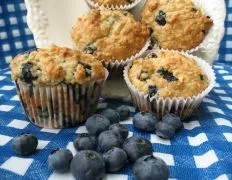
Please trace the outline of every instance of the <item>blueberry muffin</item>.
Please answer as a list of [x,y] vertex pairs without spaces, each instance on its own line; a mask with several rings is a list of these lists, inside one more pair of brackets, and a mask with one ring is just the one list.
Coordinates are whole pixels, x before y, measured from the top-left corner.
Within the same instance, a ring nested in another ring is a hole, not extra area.
[[118,10],[95,10],[93,9],[87,14],[77,19],[77,21],[73,27],[71,34],[72,38],[76,45],[78,49],[88,54],[92,54],[100,60],[104,60],[106,62],[118,60],[124,60],[139,52],[145,45],[149,37],[149,32],[146,26],[138,22],[134,19],[133,15],[126,11]]
[[97,104],[105,78],[108,75],[103,66],[94,56],[85,54],[84,53],[66,48],[62,48],[57,46],[52,46],[51,48],[45,49],[39,49],[21,54],[15,57],[12,61],[10,65],[12,73],[12,79],[15,81],[17,90],[19,96],[26,114],[32,122],[41,127],[53,128],[74,126],[85,121],[87,117],[95,112]]
[[212,19],[208,16],[203,15],[201,9],[194,4],[191,0],[147,0],[143,9],[141,15],[142,22],[151,28],[152,36],[152,40],[156,43],[162,48],[166,49],[181,50],[186,51],[194,48],[198,46],[204,39],[213,23]]
[[145,94],[149,94],[150,97],[154,97],[159,98],[159,97],[166,98],[182,97],[183,98],[192,97],[202,92],[207,88],[209,83],[207,77],[201,70],[196,61],[182,54],[177,52],[162,51],[158,51],[149,55],[145,59],[141,58],[134,61],[128,73],[129,79],[134,86],[141,92]]
[[13,60],[10,65],[12,72],[12,79],[18,82],[23,83],[34,85],[47,85],[51,86],[56,85],[60,83],[71,84],[85,84],[89,82],[94,81],[105,78],[105,71],[101,63],[97,61],[95,57],[78,51],[66,48],[62,48],[57,46],[54,46],[48,49],[40,49],[27,53],[16,56]]
[[99,3],[97,4],[102,5],[107,6],[105,5],[112,6],[119,6],[123,5],[122,6],[131,4],[132,3],[136,1],[134,0],[91,0],[95,3]]

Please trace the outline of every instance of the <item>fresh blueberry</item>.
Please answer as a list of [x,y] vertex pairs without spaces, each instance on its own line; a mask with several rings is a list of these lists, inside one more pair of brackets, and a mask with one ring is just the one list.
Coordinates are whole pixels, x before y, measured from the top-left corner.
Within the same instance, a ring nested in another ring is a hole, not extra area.
[[32,84],[32,81],[37,79],[38,77],[39,76],[35,76],[32,74],[32,70],[33,64],[31,62],[27,62],[27,63],[22,64],[22,76],[20,78],[21,80],[29,84]]
[[169,113],[171,114],[166,114],[166,115],[162,117],[162,121],[167,123],[171,125],[176,129],[174,130],[180,129],[182,126],[182,122],[180,118],[180,117],[175,114]]
[[37,137],[32,134],[28,133],[26,133],[15,137],[13,140],[12,145],[13,149],[16,153],[24,156],[33,154],[34,153],[35,153],[38,143],[38,141]]
[[128,156],[130,161],[133,162],[134,162],[141,157],[147,155],[152,154],[152,144],[146,139],[134,136],[131,137],[125,140],[124,145],[123,143],[123,148],[126,152]]
[[133,168],[133,173],[135,177],[136,180],[167,180],[169,176],[170,175],[169,170],[166,164],[162,159],[154,157],[153,155],[147,155],[140,158],[134,163]]
[[120,120],[120,116],[118,112],[112,109],[109,108],[104,110],[101,112],[101,115],[105,116],[106,118],[110,120],[111,124],[118,123]]
[[160,10],[158,14],[155,18],[155,21],[161,26],[165,26],[166,24],[166,13],[164,11]]
[[81,133],[83,134],[78,134],[77,138],[74,140],[73,144],[75,148],[77,151],[84,150],[96,150],[97,144],[97,142],[96,137],[92,136],[90,136],[90,135],[86,133]]
[[98,153],[94,151],[90,150],[83,150],[76,154],[71,163],[71,171],[76,180],[100,180],[104,177],[105,173],[105,163],[101,155]]
[[103,154],[103,158],[105,162],[107,171],[110,172],[117,172],[121,170],[127,163],[128,161],[126,152],[122,149],[115,147],[113,147],[113,148],[109,150],[105,153]]
[[103,152],[105,152],[114,147],[121,147],[123,142],[123,139],[121,135],[110,130],[109,130],[102,132],[98,137],[98,144],[100,148]]
[[156,126],[156,132],[155,130],[156,135],[162,138],[166,139],[170,139],[174,137],[175,135],[175,129],[172,125],[167,123],[168,122],[166,122],[161,121],[157,123]]
[[140,112],[136,114],[133,119],[133,123],[134,127],[140,130],[146,131],[150,132],[155,130],[155,126],[158,121],[158,120],[155,115],[154,113],[146,112]]
[[48,167],[54,171],[61,172],[61,173],[64,172],[68,171],[70,168],[70,164],[73,158],[73,156],[70,150],[66,149],[59,149],[52,151],[50,155],[48,157]]
[[86,125],[86,128],[90,135],[95,136],[97,136],[102,132],[108,129],[110,125],[110,121],[104,116],[99,114],[96,114],[88,118],[85,125]]
[[117,123],[118,124],[114,124],[109,127],[109,130],[114,131],[112,132],[117,133],[121,135],[123,139],[126,139],[128,136],[129,132],[127,128],[121,124]]
[[120,117],[121,122],[122,121],[127,119],[130,115],[130,110],[128,106],[122,105],[123,106],[120,106],[115,110],[119,113]]

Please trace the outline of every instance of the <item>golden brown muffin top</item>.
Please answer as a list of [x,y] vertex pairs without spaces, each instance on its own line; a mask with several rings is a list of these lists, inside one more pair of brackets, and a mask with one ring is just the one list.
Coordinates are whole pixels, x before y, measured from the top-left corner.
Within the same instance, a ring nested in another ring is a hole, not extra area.
[[93,9],[87,14],[77,19],[77,21],[72,29],[71,35],[78,49],[87,53],[95,55],[99,60],[111,61],[119,60],[123,60],[130,57],[135,54],[139,52],[145,45],[149,37],[149,32],[146,26],[138,22],[134,19],[133,15],[126,11],[116,10],[101,10],[101,11]]
[[134,2],[136,0],[91,0],[94,2],[99,4],[100,5],[105,5],[103,6],[107,5],[111,6],[111,5],[115,6],[128,5]]
[[55,85],[60,83],[75,84],[75,83],[82,84],[101,79],[105,78],[105,71],[103,65],[98,61],[92,55],[88,55],[78,51],[67,48],[64,48],[56,46],[52,46],[51,48],[34,50],[34,51],[21,54],[15,57],[12,61],[10,65],[12,73],[12,79],[21,82],[29,84],[40,85]]
[[202,72],[196,61],[177,52],[158,51],[149,55],[146,59],[141,58],[134,61],[132,66],[129,70],[128,75],[131,82],[138,90],[146,94],[150,94],[151,96],[167,98],[168,97],[172,98],[175,97],[192,97],[200,93],[205,90],[208,86],[208,79],[206,75]]
[[182,50],[186,51],[194,48],[198,46],[204,39],[209,29],[213,23],[212,19],[208,16],[203,15],[201,9],[194,4],[191,0],[147,0],[143,9],[141,13],[142,22],[152,28],[153,32],[152,35],[155,42],[161,47],[167,49]]

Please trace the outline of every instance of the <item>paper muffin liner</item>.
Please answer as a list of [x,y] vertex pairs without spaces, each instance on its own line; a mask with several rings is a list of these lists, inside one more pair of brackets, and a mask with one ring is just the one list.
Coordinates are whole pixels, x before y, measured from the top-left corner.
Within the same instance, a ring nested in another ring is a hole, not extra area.
[[134,2],[127,5],[122,6],[124,5],[117,6],[116,4],[116,6],[112,5],[101,5],[92,1],[93,0],[86,0],[86,1],[91,8],[98,9],[102,9],[106,8],[104,9],[119,10],[130,10],[135,7],[135,6],[141,2],[141,0],[135,0]]
[[64,84],[64,83],[53,86],[46,86],[26,85],[23,83],[15,82],[17,91],[22,105],[26,115],[32,123],[40,127],[49,128],[62,128],[78,126],[80,124],[84,123],[86,119],[90,116],[95,113],[103,85],[108,76],[108,72],[109,71],[105,70],[106,74],[104,79],[91,82],[83,85],[75,84]]
[[[203,99],[213,88],[215,84],[215,75],[213,70],[211,66],[205,61],[195,56],[188,54],[184,52],[178,52],[195,60],[198,65],[201,69],[204,74],[208,77],[209,84],[207,88],[202,92],[196,95],[196,96],[185,98],[178,97],[174,98],[156,98],[154,97],[150,99],[148,98],[148,94],[144,94],[144,93],[139,91],[131,82],[129,79],[128,72],[132,64],[128,64],[123,71],[124,79],[130,91],[130,92],[134,105],[138,107],[140,111],[151,111],[155,113],[156,113],[157,117],[160,118],[166,114],[169,113],[173,113],[177,114],[181,117],[182,121],[191,116],[194,111],[197,110]],[[157,50],[153,52],[164,51],[177,52],[179,51],[169,50]]]
[[150,38],[149,38],[142,49],[139,52],[124,60],[108,60],[106,61],[102,60],[102,62],[105,68],[107,68],[110,72],[113,71],[118,71],[122,70],[124,66],[125,66],[129,63],[133,61],[135,59],[142,56],[146,51],[148,48],[150,44]]

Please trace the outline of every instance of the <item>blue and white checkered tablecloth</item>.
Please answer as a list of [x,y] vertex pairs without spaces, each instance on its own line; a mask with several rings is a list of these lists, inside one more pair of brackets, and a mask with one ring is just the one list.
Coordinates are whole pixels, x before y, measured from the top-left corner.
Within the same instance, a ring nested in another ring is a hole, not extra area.
[[[39,128],[28,122],[23,112],[13,83],[10,78],[10,73],[8,65],[12,57],[18,53],[34,47],[33,37],[26,24],[26,9],[23,0],[0,0],[0,69],[0,103],[0,179],[14,180],[17,179],[73,179],[70,173],[62,174],[64,175],[53,173],[47,166],[47,158],[50,152],[58,147],[67,147],[75,154],[72,142],[78,133],[86,132],[85,126],[81,126],[77,128],[52,130]],[[133,128],[132,123],[132,117],[136,111],[132,104],[127,104],[131,110],[131,117],[124,122],[130,131],[130,135],[145,137],[153,143],[154,155],[161,157],[168,165],[173,179],[216,179],[221,180],[228,179],[232,179],[232,0],[226,0],[227,5],[226,34],[221,44],[218,61],[214,63],[213,67],[216,73],[217,79],[217,83],[214,89],[205,99],[198,112],[190,119],[191,121],[184,123],[184,127],[172,141],[159,139],[155,134],[144,133]],[[39,140],[38,150],[37,153],[26,158],[15,154],[11,147],[12,138],[24,132],[31,132],[37,136]],[[124,180],[129,179],[133,179],[131,169],[128,167],[116,174],[106,176],[116,179]],[[100,109],[106,107],[116,107],[122,104],[120,101],[107,101],[101,100],[98,107]]]

